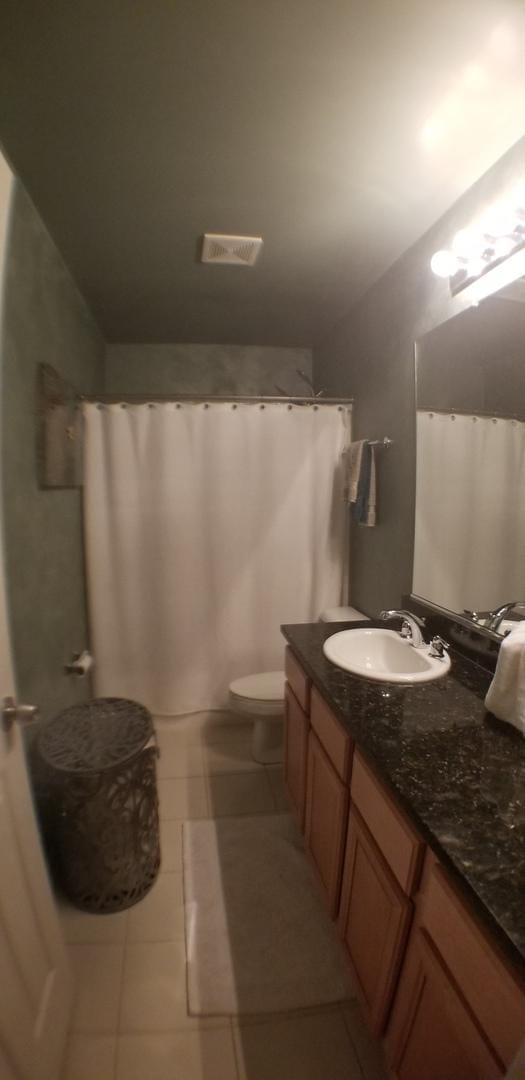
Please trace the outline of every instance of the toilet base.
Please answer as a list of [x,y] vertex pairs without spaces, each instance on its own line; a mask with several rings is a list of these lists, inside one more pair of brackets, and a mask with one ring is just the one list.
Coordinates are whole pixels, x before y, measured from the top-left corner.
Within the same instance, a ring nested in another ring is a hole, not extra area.
[[252,737],[252,756],[255,761],[263,765],[283,763],[284,755],[284,716],[273,718],[255,718]]

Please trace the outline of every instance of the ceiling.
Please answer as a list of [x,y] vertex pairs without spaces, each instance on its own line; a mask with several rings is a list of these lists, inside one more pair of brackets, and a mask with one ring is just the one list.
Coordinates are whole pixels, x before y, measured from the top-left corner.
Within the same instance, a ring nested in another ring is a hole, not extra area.
[[[3,0],[0,10],[0,140],[53,235],[108,340],[144,342],[197,342],[309,345],[321,338],[373,281],[469,187],[522,134],[525,111],[525,72],[521,63],[525,26],[524,0],[230,0]],[[205,231],[263,236],[264,250],[255,268],[199,264],[198,239]]]

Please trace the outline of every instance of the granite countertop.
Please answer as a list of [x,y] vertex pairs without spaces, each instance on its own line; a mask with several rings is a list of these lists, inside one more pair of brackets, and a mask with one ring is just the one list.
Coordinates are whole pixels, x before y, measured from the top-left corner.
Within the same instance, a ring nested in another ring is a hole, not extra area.
[[[476,909],[515,964],[525,973],[525,739],[513,728],[487,714],[483,701],[492,676],[481,667],[451,649],[451,670],[442,680],[409,686],[374,682],[352,676],[328,661],[323,654],[324,639],[349,626],[317,623],[282,626],[282,631],[297,658],[378,774],[410,816],[425,840],[464,888]],[[352,626],[382,625],[369,622]]]

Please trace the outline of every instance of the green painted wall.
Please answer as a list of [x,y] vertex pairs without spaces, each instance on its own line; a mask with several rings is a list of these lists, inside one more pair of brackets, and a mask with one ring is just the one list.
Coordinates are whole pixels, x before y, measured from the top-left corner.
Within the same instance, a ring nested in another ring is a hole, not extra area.
[[371,615],[383,608],[399,607],[402,595],[411,592],[412,582],[415,487],[415,378],[414,343],[418,338],[457,313],[468,303],[460,295],[452,299],[447,281],[435,277],[430,270],[430,258],[436,250],[449,246],[456,231],[476,218],[491,203],[523,176],[525,168],[525,141],[524,137],[450,208],[448,212],[377,281],[314,351],[314,376],[316,385],[325,387],[329,393],[354,395],[353,438],[381,439],[386,435],[395,440],[392,447],[378,458],[378,526],[372,529],[354,526],[351,531],[350,576],[351,603]]
[[36,466],[36,404],[37,366],[40,361],[50,364],[84,393],[97,392],[103,385],[104,342],[55,245],[20,182],[15,183],[6,265],[2,351],[3,370],[2,419],[3,437],[2,457],[7,580],[14,656],[19,696],[40,706],[45,717],[90,695],[89,681],[74,681],[63,674],[63,665],[73,650],[85,647],[88,641],[83,562],[81,492],[77,490],[38,490]]

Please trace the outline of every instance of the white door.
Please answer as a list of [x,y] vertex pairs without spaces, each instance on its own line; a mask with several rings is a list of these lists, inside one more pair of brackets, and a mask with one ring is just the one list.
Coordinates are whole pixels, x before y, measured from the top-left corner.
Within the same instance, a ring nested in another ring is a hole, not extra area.
[[[72,987],[66,952],[48,879],[34,813],[25,760],[19,716],[2,714],[2,702],[7,697],[16,698],[8,625],[3,553],[2,502],[0,490],[0,1077],[9,1080],[55,1080],[59,1075],[71,1007]],[[0,152],[0,291],[3,285],[7,225],[13,176]],[[0,332],[2,312],[0,307]]]

